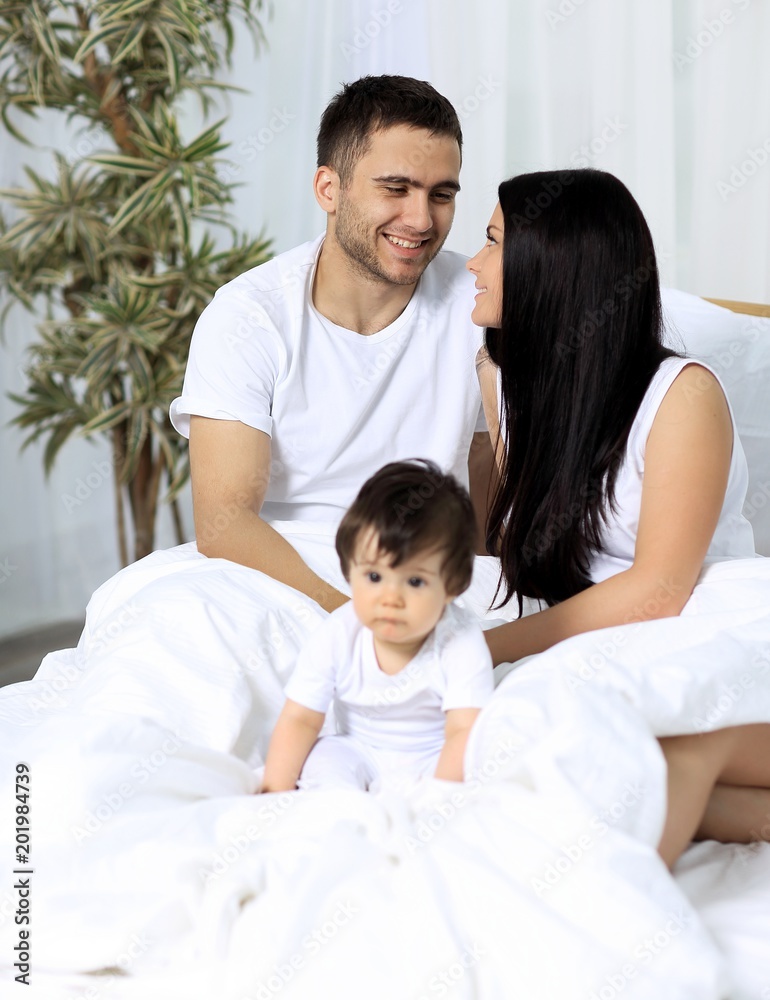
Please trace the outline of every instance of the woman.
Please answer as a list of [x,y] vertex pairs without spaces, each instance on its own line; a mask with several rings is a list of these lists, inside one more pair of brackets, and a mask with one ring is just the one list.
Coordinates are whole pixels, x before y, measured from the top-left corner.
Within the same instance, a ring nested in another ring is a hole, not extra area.
[[[622,623],[678,615],[689,598],[706,561],[754,556],[753,535],[741,512],[747,484],[746,462],[723,389],[711,369],[679,356],[663,345],[659,283],[652,238],[640,209],[626,187],[612,175],[594,170],[526,174],[502,183],[483,249],[466,265],[476,278],[475,324],[488,328],[478,367],[487,418],[497,453],[499,478],[488,521],[487,544],[501,558],[503,600],[518,596],[520,618],[486,633],[495,664],[539,652],[570,636]],[[659,851],[671,865],[693,836],[745,842],[766,823],[770,802],[770,724],[732,727],[707,735],[671,737],[660,740],[669,765],[669,814]],[[523,597],[538,599],[546,609],[521,617]]]

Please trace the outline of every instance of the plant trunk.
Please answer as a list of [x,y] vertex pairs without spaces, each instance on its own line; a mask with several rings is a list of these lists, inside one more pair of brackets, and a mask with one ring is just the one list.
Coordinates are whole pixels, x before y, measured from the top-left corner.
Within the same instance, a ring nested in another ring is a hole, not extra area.
[[176,540],[177,544],[182,544],[186,541],[184,529],[181,512],[177,498],[174,498],[171,502],[171,508]]
[[129,563],[127,544],[124,505],[124,486],[121,480],[121,473],[125,452],[125,425],[119,425],[113,429],[112,440],[113,478],[120,562],[122,568],[126,567]]
[[152,488],[154,467],[151,438],[148,436],[143,445],[134,475],[128,484],[128,488],[134,528],[134,560],[140,559],[152,552],[154,547],[155,505],[155,499],[152,495]]

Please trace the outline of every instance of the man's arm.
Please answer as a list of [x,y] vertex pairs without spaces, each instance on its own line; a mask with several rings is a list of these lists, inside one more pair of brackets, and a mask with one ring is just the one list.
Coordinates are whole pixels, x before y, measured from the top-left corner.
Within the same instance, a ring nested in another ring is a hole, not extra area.
[[269,482],[270,468],[270,436],[238,421],[213,419],[192,415],[190,422],[190,458],[195,529],[199,551],[210,557],[220,557],[260,570],[273,578],[298,590],[315,600],[328,612],[345,603],[349,599],[314,573],[289,543],[259,516]]

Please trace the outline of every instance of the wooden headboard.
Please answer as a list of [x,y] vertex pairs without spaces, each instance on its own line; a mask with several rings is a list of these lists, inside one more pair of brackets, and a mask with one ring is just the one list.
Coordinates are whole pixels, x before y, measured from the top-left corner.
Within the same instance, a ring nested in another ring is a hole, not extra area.
[[770,318],[770,305],[708,298],[705,300],[735,312],[751,315]]

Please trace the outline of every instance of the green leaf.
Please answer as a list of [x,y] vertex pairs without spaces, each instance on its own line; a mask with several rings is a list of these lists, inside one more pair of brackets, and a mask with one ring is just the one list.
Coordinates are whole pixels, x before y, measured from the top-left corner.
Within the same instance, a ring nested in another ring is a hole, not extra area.
[[159,289],[182,282],[185,278],[184,272],[168,270],[160,274],[152,275],[139,275],[133,276],[132,281],[139,286],[151,289]]
[[111,173],[132,176],[144,176],[149,177],[155,175],[158,171],[158,166],[156,162],[143,158],[114,153],[96,154],[88,157],[88,162],[102,167]]
[[109,39],[113,38],[125,30],[127,26],[123,21],[115,24],[111,24],[106,27],[102,27],[95,30],[86,36],[72,59],[76,64],[81,62],[102,43],[106,43]]
[[249,94],[249,89],[221,81],[210,80],[204,77],[197,77],[189,74],[186,79],[186,85],[190,88],[196,88],[217,89],[231,92]]
[[215,154],[228,147],[231,143],[220,141],[219,131],[226,120],[222,119],[203,132],[184,149],[181,158],[187,161],[195,161]]
[[78,378],[92,379],[97,375],[102,378],[114,370],[117,346],[114,338],[111,338],[96,349],[91,351],[78,370]]
[[157,0],[126,0],[126,2],[114,4],[114,8],[112,11],[108,10],[101,14],[101,21],[103,25],[107,25],[116,21],[123,22],[129,20],[141,11],[153,7]]
[[137,47],[141,44],[142,39],[147,29],[147,23],[141,19],[131,26],[115,51],[112,55],[111,60],[113,65],[124,61],[129,54]]
[[[168,434],[164,426],[160,425],[155,419],[151,418],[150,424],[153,435],[163,453],[167,470],[172,470],[176,464],[174,451],[169,439]],[[177,439],[176,431],[172,430],[175,439]]]
[[45,447],[43,459],[44,463],[44,471],[46,476],[50,475],[57,455],[61,448],[77,429],[77,424],[74,419],[70,419],[57,424],[51,433]]
[[140,348],[134,348],[130,354],[128,361],[129,367],[134,377],[134,381],[139,393],[140,398],[147,400],[151,398],[155,388],[153,368],[148,359],[145,351]]
[[55,64],[59,64],[61,60],[61,54],[56,34],[47,14],[42,12],[38,0],[30,0],[28,12],[28,19],[40,47],[48,60]]
[[155,35],[164,50],[166,60],[166,64],[170,85],[173,91],[179,90],[180,70],[179,62],[176,49],[171,44],[169,40],[163,32],[156,31]]
[[172,209],[174,216],[176,227],[183,245],[188,245],[190,240],[190,215],[179,188],[174,188],[172,192]]
[[166,495],[164,499],[169,502],[175,499],[179,494],[190,478],[189,457],[179,467],[169,485]]
[[134,404],[129,400],[125,400],[111,407],[84,424],[80,431],[81,436],[91,436],[98,432],[105,432],[125,421],[130,419]]
[[32,236],[39,236],[39,231],[43,225],[40,220],[31,215],[22,219],[8,230],[0,239],[0,248],[13,246],[13,244],[22,242],[22,238],[26,236],[28,243]]
[[122,205],[112,220],[111,233],[117,233],[131,221],[141,214],[148,211],[154,200],[157,201],[158,193],[162,197],[164,193],[164,188],[168,178],[168,172],[164,170],[146,182],[131,195]]
[[131,479],[136,471],[141,451],[147,437],[149,430],[147,411],[143,408],[138,409],[134,406],[130,419],[126,439],[126,453],[123,473],[126,480]]

